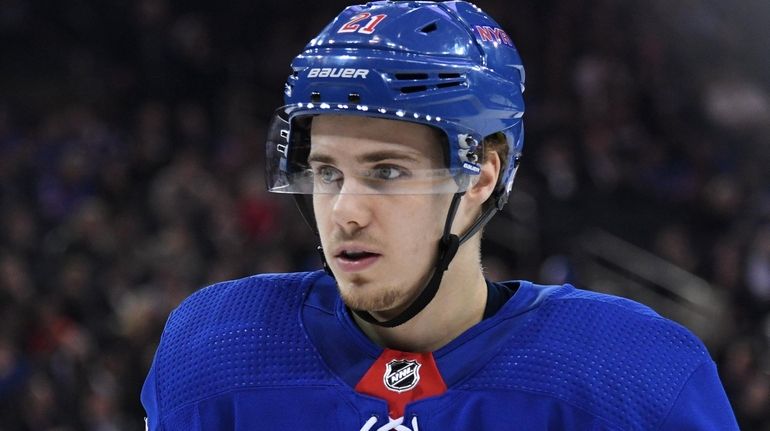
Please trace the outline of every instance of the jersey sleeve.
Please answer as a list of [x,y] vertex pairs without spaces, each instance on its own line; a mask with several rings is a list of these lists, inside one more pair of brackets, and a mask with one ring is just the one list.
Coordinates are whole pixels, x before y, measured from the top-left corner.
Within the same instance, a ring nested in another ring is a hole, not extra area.
[[730,404],[717,373],[716,367],[713,361],[707,360],[693,372],[680,393],[668,415],[660,428],[661,431],[682,431],[686,430],[709,431],[719,431],[740,430]]
[[150,369],[143,385],[141,393],[141,401],[146,413],[145,421],[147,431],[156,431],[160,430],[159,421],[160,412],[158,407],[156,386],[155,383],[155,365],[153,360],[153,364]]
[[146,427],[146,431],[162,431],[160,418],[161,414],[158,397],[157,382],[157,357],[163,346],[163,339],[169,325],[175,314],[175,309],[169,315],[167,320],[151,365],[141,391],[141,402],[145,410],[146,415],[145,419]]

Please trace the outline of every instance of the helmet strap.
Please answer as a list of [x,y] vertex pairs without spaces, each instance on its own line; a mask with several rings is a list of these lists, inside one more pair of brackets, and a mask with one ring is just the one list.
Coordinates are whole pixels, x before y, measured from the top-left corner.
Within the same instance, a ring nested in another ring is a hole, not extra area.
[[498,189],[493,194],[491,198],[495,203],[495,205],[491,205],[481,214],[464,234],[460,238],[460,245],[464,243],[485,226],[499,210],[503,208],[507,201],[508,194],[502,189]]

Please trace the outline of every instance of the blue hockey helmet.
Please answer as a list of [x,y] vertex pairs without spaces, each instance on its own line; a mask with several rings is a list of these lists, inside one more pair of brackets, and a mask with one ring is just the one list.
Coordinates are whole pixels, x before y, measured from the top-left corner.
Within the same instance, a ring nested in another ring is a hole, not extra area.
[[468,182],[459,177],[478,175],[483,138],[499,132],[505,135],[509,149],[505,171],[500,174],[496,196],[498,208],[502,207],[511,188],[523,145],[524,71],[519,55],[511,40],[501,27],[478,7],[463,1],[432,2],[424,1],[378,1],[348,7],[320,32],[292,62],[292,72],[285,85],[285,106],[278,109],[270,125],[267,146],[267,188],[274,192],[313,194],[312,173],[305,160],[309,151],[308,117],[326,114],[363,115],[420,123],[440,129],[446,136],[447,172],[454,177],[460,189]]

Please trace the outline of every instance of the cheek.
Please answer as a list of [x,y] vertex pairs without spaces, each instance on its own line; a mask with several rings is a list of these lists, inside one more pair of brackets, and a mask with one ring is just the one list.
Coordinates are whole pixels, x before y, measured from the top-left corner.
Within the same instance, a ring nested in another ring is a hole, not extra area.
[[402,208],[392,216],[397,220],[392,225],[404,249],[401,259],[429,259],[434,255],[437,243],[443,232],[447,209],[449,204],[435,196],[419,196],[415,197],[409,197],[410,201],[394,208]]

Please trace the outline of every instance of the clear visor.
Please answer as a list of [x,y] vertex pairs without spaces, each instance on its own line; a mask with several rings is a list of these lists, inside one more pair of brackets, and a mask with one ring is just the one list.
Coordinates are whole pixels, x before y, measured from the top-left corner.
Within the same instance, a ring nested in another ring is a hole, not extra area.
[[350,152],[337,149],[338,154],[325,154],[319,157],[311,151],[310,125],[313,114],[290,116],[290,110],[285,107],[277,110],[269,126],[267,142],[266,179],[269,192],[296,194],[374,194],[397,195],[451,194],[464,191],[476,175],[463,169],[436,168],[437,165],[445,165],[444,160],[423,160],[413,155],[401,157],[397,150],[388,152],[374,151],[375,157],[367,156],[366,150],[359,148]]

